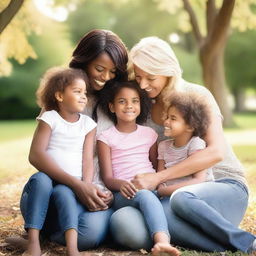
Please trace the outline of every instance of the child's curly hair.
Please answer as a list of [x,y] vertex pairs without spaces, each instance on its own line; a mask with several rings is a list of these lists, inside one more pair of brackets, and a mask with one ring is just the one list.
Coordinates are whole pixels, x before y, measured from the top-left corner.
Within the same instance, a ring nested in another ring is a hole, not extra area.
[[67,68],[59,67],[55,67],[46,71],[41,80],[40,83],[39,87],[36,93],[37,99],[37,103],[40,107],[45,109],[46,111],[53,110],[59,111],[59,107],[58,102],[55,96],[56,92],[64,92],[65,88],[73,83],[75,79],[80,79],[84,80],[86,85],[88,85],[88,80],[87,76],[85,72],[79,69]]
[[136,81],[110,81],[105,84],[105,85],[103,89],[99,92],[99,106],[104,113],[116,124],[117,122],[116,114],[111,112],[109,107],[109,103],[113,103],[116,96],[122,88],[129,88],[134,90],[138,93],[140,100],[140,113],[136,120],[137,123],[140,124],[144,123],[147,120],[151,106],[151,101],[144,90],[142,90]]
[[208,106],[202,96],[196,93],[186,92],[174,92],[170,96],[168,101],[165,101],[165,106],[164,117],[166,116],[170,107],[175,107],[179,111],[187,125],[194,129],[193,136],[198,136],[202,138],[205,136],[208,127],[210,122],[210,118]]

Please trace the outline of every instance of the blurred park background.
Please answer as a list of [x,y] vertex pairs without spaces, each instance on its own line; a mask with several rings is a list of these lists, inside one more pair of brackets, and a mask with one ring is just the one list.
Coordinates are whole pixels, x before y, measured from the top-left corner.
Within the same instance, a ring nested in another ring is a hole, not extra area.
[[36,106],[35,92],[38,86],[40,78],[47,69],[53,66],[67,66],[71,58],[72,51],[82,36],[92,29],[98,28],[111,30],[119,35],[129,49],[142,38],[148,36],[157,36],[169,42],[180,60],[184,78],[189,81],[205,85],[212,92],[220,107],[224,117],[225,133],[239,158],[245,166],[246,174],[251,192],[250,204],[242,226],[246,229],[256,234],[255,220],[256,216],[256,71],[255,61],[256,57],[256,0],[149,0],[0,0],[0,7],[0,189],[1,198],[0,205],[0,242],[11,233],[22,232],[22,222],[19,210],[19,199],[22,188],[26,180],[36,170],[28,164],[27,157],[32,135],[36,125],[35,118],[41,110]]

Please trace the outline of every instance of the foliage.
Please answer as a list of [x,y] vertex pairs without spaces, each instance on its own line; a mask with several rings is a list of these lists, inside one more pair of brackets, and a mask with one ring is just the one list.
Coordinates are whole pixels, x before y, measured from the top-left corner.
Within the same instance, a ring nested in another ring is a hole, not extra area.
[[15,61],[12,61],[12,63],[14,70],[8,78],[4,77],[0,78],[0,106],[2,110],[0,114],[0,119],[30,118],[34,118],[38,114],[39,110],[36,105],[35,98],[35,92],[39,84],[39,79],[46,70],[50,67],[60,65],[64,65],[71,54],[71,50],[65,25],[46,19],[41,27],[42,33],[41,35],[31,35],[29,38],[30,42],[33,44],[38,56],[37,59],[28,59],[25,64],[21,65]]
[[[31,58],[36,59],[37,55],[34,49],[30,43],[28,37],[33,33],[40,34],[40,25],[41,25],[38,13],[34,7],[32,1],[25,1],[23,5],[20,10],[10,23],[0,35],[0,76],[9,76],[12,70],[12,65],[10,59],[14,59],[21,64],[25,63],[26,59]],[[9,4],[9,0],[1,0],[0,5],[0,12]]]
[[[153,35],[168,39],[168,35],[174,31],[176,27],[176,15],[170,16],[166,10],[161,10],[157,9],[153,0],[133,0],[118,2],[120,1],[102,0],[88,0],[84,1],[81,1],[76,11],[71,13],[67,21],[70,27],[70,32],[75,45],[83,35],[90,30],[95,28],[108,29],[113,31],[119,35],[129,48],[135,44],[140,38]],[[84,21],[82,26],[78,26],[77,24],[81,24],[81,21]]]
[[[233,14],[231,24],[232,28],[238,29],[240,31],[246,31],[247,29],[251,30],[256,28],[255,0],[246,0],[248,1],[240,0],[236,0]],[[187,32],[191,30],[191,25],[188,14],[183,8],[183,0],[154,0],[158,5],[161,10],[166,9],[170,14],[174,14],[179,10],[181,14],[178,20],[178,26],[182,31]],[[207,32],[207,24],[205,20],[205,15],[206,1],[192,1],[191,5],[193,6],[195,13],[198,18],[199,26],[204,36]],[[220,8],[224,1],[225,0],[217,0],[215,1],[211,1],[216,3],[216,8]]]
[[232,91],[236,90],[240,88],[244,90],[249,87],[256,89],[256,78],[255,65],[256,53],[255,48],[256,34],[256,30],[250,31],[250,30],[242,33],[236,32],[230,37],[227,48],[225,57],[227,77],[229,82],[229,86]]

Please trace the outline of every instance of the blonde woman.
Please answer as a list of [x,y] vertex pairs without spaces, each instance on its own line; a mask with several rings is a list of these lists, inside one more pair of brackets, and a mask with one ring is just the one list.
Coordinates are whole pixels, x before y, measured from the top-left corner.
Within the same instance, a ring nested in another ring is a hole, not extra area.
[[[182,77],[182,72],[177,58],[168,43],[156,37],[149,37],[143,39],[131,49],[130,56],[134,71],[135,78],[140,85],[148,94],[152,101],[151,117],[146,124],[155,129],[159,136],[160,141],[164,139],[164,131],[162,115],[165,103],[174,91],[192,92],[197,93],[205,98],[210,109],[210,124],[203,139],[207,142],[206,148],[193,154],[183,161],[160,172],[152,174],[141,174],[134,177],[133,184],[139,189],[154,189],[160,184],[168,180],[174,179],[189,175],[213,166],[214,181],[187,186],[175,191],[170,199],[165,197],[162,201],[168,221],[172,242],[185,247],[208,251],[240,250],[244,252],[251,252],[256,248],[255,236],[238,228],[248,204],[248,191],[242,166],[225,140],[222,125],[222,116],[219,108],[213,96],[205,87],[187,82]],[[111,216],[111,227],[115,240],[125,246],[135,249],[150,246],[146,228],[138,211],[130,206],[119,210]]]

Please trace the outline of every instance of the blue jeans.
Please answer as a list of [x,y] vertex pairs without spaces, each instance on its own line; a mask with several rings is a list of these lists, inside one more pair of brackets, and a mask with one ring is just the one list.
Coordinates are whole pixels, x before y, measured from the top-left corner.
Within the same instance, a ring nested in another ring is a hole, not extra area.
[[[112,208],[104,211],[90,212],[80,204],[71,200],[67,203],[65,198],[63,209],[68,211],[61,213],[58,218],[56,207],[60,207],[61,199],[57,203],[54,201],[53,194],[57,199],[58,191],[61,191],[63,187],[67,187],[63,185],[56,185],[50,177],[40,171],[31,176],[24,188],[21,198],[20,207],[25,223],[25,229],[34,228],[42,231],[40,233],[49,238],[53,241],[61,244],[65,244],[64,232],[70,224],[72,228],[76,228],[78,232],[78,246],[79,250],[84,250],[98,246],[106,237],[109,225],[109,220],[113,212]],[[72,191],[67,189],[65,195],[69,195],[69,199],[72,199]],[[69,204],[72,201],[73,208],[71,208]]]
[[[184,247],[198,250],[211,251],[240,250],[247,253],[251,248],[255,236],[237,227],[243,218],[248,202],[248,193],[244,186],[233,180],[227,180],[221,180],[214,182],[207,182],[189,186],[179,189],[172,195],[171,199],[165,197],[162,201],[169,227],[169,231],[174,244]],[[110,219],[111,231],[115,239],[118,243],[131,249],[148,248],[152,246],[149,242],[149,237],[146,226],[140,213],[135,209],[131,207],[126,207],[115,212]],[[126,219],[129,219],[129,223],[127,223]]]
[[[136,194],[134,198],[130,199],[128,199],[122,196],[121,193],[115,193],[114,198],[113,208],[115,210],[119,209],[123,207],[130,206],[134,207],[140,210],[143,215],[150,234],[151,239],[153,240],[153,235],[157,232],[164,232],[169,236],[168,226],[164,211],[160,201],[156,195],[151,191],[150,190],[142,189],[144,190],[139,190]],[[154,209],[153,211],[151,210]]]

